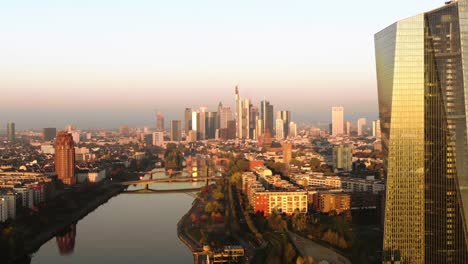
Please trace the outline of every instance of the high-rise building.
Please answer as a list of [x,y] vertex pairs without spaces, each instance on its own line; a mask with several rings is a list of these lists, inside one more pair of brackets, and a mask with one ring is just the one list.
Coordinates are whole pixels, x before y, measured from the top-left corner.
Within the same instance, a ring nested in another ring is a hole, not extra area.
[[366,135],[367,125],[367,119],[365,118],[359,118],[357,121],[357,130],[358,136],[364,136]]
[[8,122],[7,125],[7,138],[8,142],[13,143],[15,143],[16,139],[15,125],[16,124],[12,122]]
[[288,127],[289,132],[288,136],[289,138],[293,138],[297,137],[298,134],[297,129],[297,124],[294,122],[290,122],[289,125],[289,129]]
[[333,165],[336,170],[352,171],[352,149],[353,151],[352,145],[348,144],[343,144],[339,145],[335,145],[333,148]]
[[250,114],[249,121],[250,119],[249,130],[249,138],[252,139],[257,139],[257,124],[260,117],[259,109],[251,104],[250,107]]
[[349,137],[351,134],[352,126],[350,121],[347,121],[346,124],[346,133]]
[[42,134],[43,141],[51,141],[55,139],[57,133],[57,129],[55,128],[43,128],[42,133]]
[[285,138],[284,135],[284,121],[281,119],[276,119],[276,133],[275,138],[278,140],[283,140]]
[[236,85],[236,127],[237,133],[236,131],[237,138],[242,139],[249,139],[250,133],[250,109],[251,105],[250,100],[241,98],[239,93],[239,89]]
[[274,129],[276,125],[275,123],[274,114],[274,106],[270,104],[270,102],[263,100],[261,103],[260,113],[260,117],[262,121],[263,125],[263,129],[262,134],[266,134],[266,131],[268,131],[270,135],[274,135]]
[[152,137],[152,142],[153,146],[162,146],[164,143],[164,132],[153,132]]
[[216,132],[219,128],[219,122],[218,113],[216,112],[208,112],[206,116],[206,138],[209,139],[215,139],[216,137]]
[[72,185],[76,184],[75,169],[75,151],[73,138],[71,134],[65,131],[60,131],[56,137],[55,146],[55,171],[59,180],[61,180],[63,184],[68,185]]
[[376,139],[380,139],[381,137],[381,131],[380,124],[380,120],[374,120],[372,124],[372,136],[376,138]]
[[198,140],[205,140],[207,137],[207,124],[208,112],[208,108],[206,107],[200,107],[199,111],[199,115],[197,131],[198,135],[197,134]]
[[184,112],[184,131],[187,136],[188,134],[188,133],[191,129],[192,131],[192,109],[190,108],[186,108]]
[[192,114],[192,124],[191,128],[192,126],[192,131],[194,131],[198,133],[199,125],[200,121],[199,123],[200,115],[198,111],[193,111]]
[[332,107],[332,133],[330,133],[334,136],[337,136],[344,135],[344,107]]
[[165,123],[164,116],[162,112],[157,112],[156,117],[156,132],[164,132],[165,128]]
[[171,123],[171,134],[170,132],[171,137],[171,141],[181,141],[182,139],[182,124],[181,120],[172,120]]
[[387,189],[386,194],[383,253],[384,263],[468,263],[467,243],[468,197],[467,185],[468,171],[467,121],[468,81],[468,0],[449,1],[443,7],[399,21],[376,34],[375,40],[379,104],[382,139],[382,150],[384,154]]
[[233,120],[233,115],[232,111],[230,107],[225,107],[221,105],[218,110],[218,113],[220,121],[220,129],[228,128],[228,122]]
[[289,135],[289,125],[291,121],[291,111],[279,111],[278,110],[276,119],[282,119],[284,122],[284,130],[283,128],[284,133],[284,137],[288,137]]

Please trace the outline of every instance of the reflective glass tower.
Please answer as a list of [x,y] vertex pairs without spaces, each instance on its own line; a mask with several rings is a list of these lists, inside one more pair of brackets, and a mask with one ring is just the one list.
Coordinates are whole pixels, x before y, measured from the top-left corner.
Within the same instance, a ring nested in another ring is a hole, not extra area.
[[384,246],[383,253],[384,263],[468,263],[467,243],[468,181],[467,111],[468,107],[468,0],[450,1],[442,7],[395,23],[375,35],[380,118],[381,122],[382,144],[385,157],[386,179],[387,185],[384,230]]

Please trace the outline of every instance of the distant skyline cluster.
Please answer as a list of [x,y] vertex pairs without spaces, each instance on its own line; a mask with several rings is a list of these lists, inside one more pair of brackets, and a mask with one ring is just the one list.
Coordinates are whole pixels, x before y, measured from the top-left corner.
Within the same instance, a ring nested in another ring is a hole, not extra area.
[[[133,1],[59,1],[47,0],[41,1],[21,0],[3,2],[0,14],[0,28],[4,41],[0,42],[0,90],[0,128],[8,121],[14,121],[19,129],[50,127],[62,127],[70,123],[82,128],[116,128],[123,124],[134,126],[152,125],[155,111],[164,112],[167,120],[182,118],[184,107],[203,106],[215,109],[220,100],[233,108],[232,87],[238,84],[244,92],[246,98],[268,98],[279,108],[292,110],[298,123],[319,121],[328,122],[331,118],[329,108],[335,105],[343,105],[347,110],[346,119],[354,120],[360,117],[374,119],[377,115],[377,97],[373,34],[393,21],[409,16],[421,10],[421,2],[416,0],[400,0],[381,2],[367,0],[361,1],[239,1],[230,3],[206,0],[192,2],[186,0],[164,1],[137,0]],[[427,9],[439,6],[443,1],[431,0],[424,3]]]

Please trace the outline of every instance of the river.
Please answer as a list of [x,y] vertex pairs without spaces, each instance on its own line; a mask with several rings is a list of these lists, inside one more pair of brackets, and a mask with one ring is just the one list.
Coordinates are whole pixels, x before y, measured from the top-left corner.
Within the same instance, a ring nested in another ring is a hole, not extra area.
[[[32,264],[75,263],[79,264],[84,263],[92,264],[107,263],[193,263],[193,257],[189,249],[177,237],[177,224],[180,219],[190,208],[194,199],[193,194],[179,193],[149,194],[127,194],[123,193],[111,199],[108,203],[104,204],[75,225],[71,225],[69,229],[62,232],[42,246],[32,257]],[[150,185],[151,189],[166,190],[176,188],[192,188],[202,186],[204,183],[168,183],[155,186]],[[165,176],[159,173],[154,176],[158,178]]]

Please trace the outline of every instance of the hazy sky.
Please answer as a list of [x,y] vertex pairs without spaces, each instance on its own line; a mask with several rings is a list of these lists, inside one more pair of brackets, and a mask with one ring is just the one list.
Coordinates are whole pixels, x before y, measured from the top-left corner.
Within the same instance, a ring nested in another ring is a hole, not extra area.
[[216,0],[16,0],[2,0],[0,6],[0,127],[8,120],[14,120],[19,128],[60,127],[72,123],[82,128],[117,127],[122,124],[153,126],[155,108],[165,112],[168,119],[181,119],[184,107],[208,106],[214,109],[219,101],[232,105],[234,100],[234,85],[239,84],[243,96],[252,99],[256,105],[264,96],[275,105],[275,110],[290,109],[297,121],[329,121],[331,105],[344,105],[347,118],[353,119],[359,116],[376,117],[377,108],[373,34],[398,20],[443,5],[445,1],[435,0],[350,1],[272,0],[265,1],[245,0],[230,1]]

